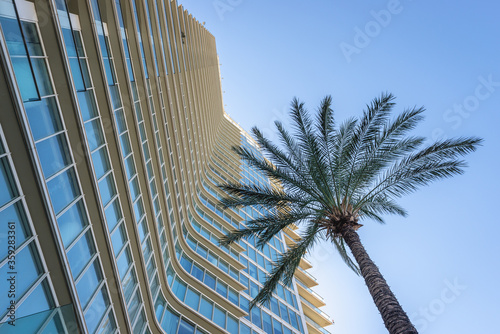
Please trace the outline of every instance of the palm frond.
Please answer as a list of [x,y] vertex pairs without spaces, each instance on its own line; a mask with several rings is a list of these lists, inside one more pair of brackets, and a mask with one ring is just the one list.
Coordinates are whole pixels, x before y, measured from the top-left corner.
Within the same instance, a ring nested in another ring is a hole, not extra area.
[[461,158],[477,149],[483,139],[474,137],[443,140],[424,146],[425,138],[409,134],[423,119],[424,109],[415,107],[406,109],[394,117],[390,116],[394,107],[394,95],[384,92],[367,106],[361,117],[352,117],[341,123],[335,122],[331,96],[327,96],[321,102],[313,118],[306,109],[304,104],[294,97],[291,104],[292,127],[290,132],[281,122],[275,122],[279,140],[276,144],[265,137],[258,128],[253,128],[252,133],[263,154],[244,146],[232,148],[243,163],[269,179],[273,185],[259,183],[251,184],[244,180],[237,182],[227,182],[218,186],[228,194],[221,202],[225,208],[254,207],[262,208],[260,216],[247,219],[244,228],[230,232],[220,240],[221,245],[228,245],[244,238],[256,238],[256,248],[261,248],[281,231],[292,224],[303,227],[302,238],[279,258],[261,290],[252,302],[251,306],[268,301],[279,282],[290,283],[301,258],[319,240],[330,240],[345,263],[359,275],[360,270],[346,248],[343,232],[346,226],[360,226],[356,221],[369,219],[383,224],[385,214],[407,216],[406,210],[397,203],[396,199],[436,180],[463,173],[466,164]]
[[273,269],[267,279],[263,287],[249,305],[251,309],[257,304],[262,304],[268,302],[271,298],[272,294],[281,280],[285,286],[291,284],[295,271],[299,265],[302,258],[306,253],[314,244],[317,240],[318,225],[312,221],[308,226],[301,241],[296,244],[280,257],[278,259]]

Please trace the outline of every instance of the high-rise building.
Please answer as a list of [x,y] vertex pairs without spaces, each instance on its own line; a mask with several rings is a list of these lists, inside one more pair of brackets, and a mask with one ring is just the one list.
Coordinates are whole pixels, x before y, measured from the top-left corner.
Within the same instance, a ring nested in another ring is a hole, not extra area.
[[330,318],[318,309],[325,302],[309,288],[317,284],[307,271],[311,264],[303,259],[291,286],[279,285],[270,303],[249,310],[249,302],[257,293],[278,256],[301,237],[290,228],[258,250],[252,238],[227,247],[219,247],[219,239],[230,230],[242,227],[246,220],[260,215],[263,209],[223,210],[217,203],[222,194],[216,185],[230,179],[269,184],[268,179],[240,161],[230,148],[235,145],[244,145],[258,153],[257,147],[244,131],[224,113],[215,37],[173,0],[0,0],[0,333],[318,333],[327,333],[322,327],[332,324]]

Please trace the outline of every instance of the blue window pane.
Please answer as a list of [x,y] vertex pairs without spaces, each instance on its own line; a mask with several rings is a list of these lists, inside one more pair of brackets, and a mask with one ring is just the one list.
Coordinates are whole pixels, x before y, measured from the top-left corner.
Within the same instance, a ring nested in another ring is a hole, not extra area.
[[295,294],[293,292],[291,295],[292,299],[292,303],[291,303],[297,310],[298,308],[298,306]]
[[60,134],[49,138],[37,143],[36,146],[42,167],[44,175],[46,179],[53,175],[62,169],[66,166],[71,163],[66,141],[64,134]]
[[72,168],[59,175],[54,178],[47,183],[48,189],[54,210],[57,214],[71,202],[80,194],[76,183],[76,179],[73,168]]
[[36,140],[46,137],[63,129],[59,116],[57,105],[54,97],[50,97],[48,98],[44,98],[39,101],[26,102],[24,105],[29,121],[34,138]]
[[243,323],[241,321],[240,323],[240,332],[238,333],[243,334],[251,334],[251,332],[250,327],[249,327]]
[[111,239],[114,252],[115,256],[120,252],[124,245],[126,241],[126,237],[123,225],[123,223],[120,227],[115,230],[111,236]]
[[179,316],[175,314],[171,311],[169,307],[165,310],[165,312],[161,326],[164,331],[169,334],[173,334],[176,333],[177,328],[179,320]]
[[184,301],[185,294],[186,290],[186,284],[183,282],[178,279],[180,278],[176,278],[174,281],[174,283],[172,289],[173,293],[182,301]]
[[114,174],[110,173],[103,179],[99,181],[98,185],[101,197],[102,202],[104,206],[116,195],[116,192],[113,179],[113,175]]
[[217,286],[216,291],[225,298],[227,295],[227,290],[228,288],[226,284],[220,281],[217,281]]
[[280,297],[285,300],[285,295],[283,286],[280,284],[278,284],[276,288],[276,291],[275,291],[278,295]]
[[262,270],[258,269],[259,282],[263,285],[264,285],[267,278],[267,276]]
[[287,289],[283,289],[285,290],[285,294],[287,302],[292,305],[293,305],[293,301],[291,292],[289,292],[291,291]]
[[130,266],[131,262],[131,258],[130,253],[128,247],[120,256],[117,261],[118,270],[120,275],[120,277],[122,280],[124,276]]
[[97,260],[96,259],[83,275],[80,279],[77,285],[78,296],[81,304],[83,308],[85,308],[96,289],[98,285],[102,278],[101,275]]
[[69,62],[72,75],[73,83],[74,81],[75,88],[77,91],[81,91],[85,89],[85,87],[82,74],[80,67],[80,63],[78,58],[69,58]]
[[186,296],[185,303],[192,308],[197,311],[198,309],[200,298],[200,294],[190,288],[189,287]]
[[285,321],[289,323],[290,322],[289,317],[286,306],[280,302],[279,302],[281,314],[281,316]]
[[99,179],[110,169],[109,160],[107,152],[105,146],[91,154],[94,167],[95,173],[96,178]]
[[273,318],[272,320],[273,324],[274,334],[283,334],[282,330],[282,326],[280,322]]
[[87,63],[85,59],[80,58],[79,60],[84,81],[86,89],[92,86],[91,79],[90,81],[90,76]]
[[30,293],[26,300],[20,305],[16,311],[16,318],[21,318],[25,316],[32,315],[49,309],[53,306],[51,301],[49,298],[50,294],[51,293],[47,294],[46,280],[45,280],[35,288],[35,290]]
[[186,272],[190,273],[191,271],[192,262],[191,260],[187,258],[183,255],[181,258],[180,263],[182,267],[186,270]]
[[257,269],[255,265],[249,262],[248,265],[249,272],[250,276],[251,276],[257,280],[258,278],[257,273]]
[[135,165],[134,160],[133,162],[133,157],[131,154],[125,161],[125,165],[127,176],[127,180],[129,180],[136,174]]
[[278,302],[275,297],[271,297],[270,303],[271,305],[271,311],[279,317],[280,316]]
[[140,315],[134,326],[133,331],[133,333],[141,333],[146,321],[145,318],[144,310],[143,310]]
[[164,308],[165,308],[165,301],[161,294],[159,294],[156,300],[155,305],[155,314],[157,319],[160,320],[161,315],[162,316]]
[[88,90],[86,91],[78,92],[77,95],[81,113],[84,122],[97,116],[98,115],[94,97],[93,90]]
[[139,309],[141,302],[139,291],[140,290],[137,290],[133,297],[128,306],[128,312],[131,319],[135,319],[135,317]]
[[52,87],[49,76],[45,59],[43,58],[31,58],[32,65],[36,80],[41,96],[51,95],[54,93]]
[[114,85],[113,86],[109,86],[110,95],[113,108],[115,110],[121,107],[122,105],[121,99],[119,93],[118,86]]
[[68,57],[76,57],[77,55],[76,48],[74,43],[72,31],[70,29],[64,28],[62,30],[67,53]]
[[240,283],[244,285],[248,290],[249,284],[249,278],[244,275],[240,275]]
[[118,222],[121,218],[122,217],[119,205],[118,197],[106,208],[105,213],[105,215],[108,226],[108,231],[112,231]]
[[203,281],[204,271],[200,268],[194,263],[193,266],[192,270],[191,275],[201,281]]
[[171,265],[169,263],[169,266],[167,268],[167,280],[169,285],[172,285],[172,282],[174,278],[175,274],[175,273]]
[[227,273],[228,273],[229,269],[228,264],[222,260],[220,260],[218,266],[221,270]]
[[136,177],[131,181],[129,182],[130,192],[131,197],[132,201],[135,201],[138,197],[140,194],[140,190],[138,182],[138,178]]
[[134,80],[134,76],[132,67],[131,60],[132,59],[128,58],[126,59],[127,63],[127,66],[129,74],[131,80]]
[[[150,255],[151,255],[152,251],[150,240],[148,240],[145,244],[143,248],[143,253],[144,259],[149,259]],[[153,260],[152,262],[154,262]]]
[[81,36],[79,31],[73,31],[73,34],[76,44],[77,55],[80,57],[84,57],[85,55],[83,45],[81,40]]
[[127,127],[124,114],[122,109],[115,111],[115,119],[118,130],[119,135],[127,130]]
[[[0,248],[0,263],[8,254],[8,241],[13,239],[11,238],[15,235],[15,243],[16,249],[24,241],[27,237],[31,235],[26,218],[24,209],[19,201],[17,203],[8,207],[0,212],[0,221],[3,225],[4,233],[0,233],[0,245],[6,245]],[[8,236],[12,236],[9,240]]]
[[290,317],[292,326],[296,328],[297,329],[299,329],[297,319],[297,314],[291,310],[289,308]]
[[129,134],[125,133],[120,136],[120,142],[123,156],[128,156],[128,155],[131,151],[130,141],[129,140],[128,135]]
[[227,331],[230,333],[238,333],[238,320],[229,315],[228,314],[227,321]]
[[285,326],[283,326],[283,333],[286,334],[293,334],[292,330]]
[[[144,157],[145,161],[149,161],[150,157],[150,154],[149,149],[146,141],[143,145],[143,147]],[[150,180],[152,176],[148,174],[148,180]],[[148,171],[149,173],[149,170]]]
[[258,307],[254,307],[251,311],[251,315],[252,323],[257,326],[261,328],[262,328],[261,317],[261,311]]
[[11,59],[14,70],[21,95],[24,102],[32,100],[38,100],[39,96],[37,92],[35,83],[28,59],[29,58],[23,57],[17,57]]
[[0,19],[0,23],[2,27],[3,33],[7,42],[8,49],[11,56],[16,55],[26,55],[26,50],[22,38],[21,32],[18,21],[15,19],[13,19],[1,16]]
[[200,305],[200,313],[204,316],[209,319],[212,319],[213,303],[203,297],[202,297]]
[[61,318],[62,317],[57,314],[55,314],[55,315],[45,327],[42,333],[43,334],[60,333],[64,333],[65,330],[62,324]]
[[208,273],[205,274],[204,282],[206,285],[210,287],[210,288],[215,290],[215,283],[216,285],[215,277]]
[[268,313],[264,312],[262,312],[263,327],[264,331],[268,334],[272,334],[272,328],[271,317]]
[[78,235],[87,224],[87,221],[82,200],[80,200],[74,205],[70,208],[57,220],[63,243],[66,248]]
[[94,333],[100,321],[105,313],[109,303],[106,291],[104,286],[98,293],[96,297],[93,301],[91,305],[87,310],[84,315],[86,321],[87,327],[90,333]]
[[229,287],[228,296],[228,300],[232,302],[233,304],[238,305],[239,302],[238,297],[238,293],[232,289],[230,288]]
[[146,219],[143,219],[138,227],[141,244],[144,241],[145,237],[148,233],[147,227],[146,224]]
[[214,317],[213,319],[216,324],[223,328],[225,328],[226,324],[226,315],[225,311],[221,308],[219,306],[215,305],[214,312]]
[[188,236],[186,240],[191,249],[195,250],[197,245],[196,241],[190,236]]
[[194,326],[193,326],[185,321],[184,319],[181,319],[181,322],[179,326],[178,333],[179,334],[193,334],[194,332]]
[[[208,261],[210,262],[216,266],[217,266],[218,262],[218,260],[216,256],[211,252],[209,252],[208,257]],[[207,237],[208,239],[208,235],[207,233]]]
[[198,245],[196,252],[204,258],[208,257],[207,256],[207,249],[204,247],[200,245]]
[[136,280],[135,275],[133,270],[132,270],[127,273],[127,274],[122,280],[122,285],[126,303],[127,301],[127,304],[131,297],[136,284]]
[[104,138],[102,132],[101,126],[98,119],[85,123],[85,129],[87,136],[88,144],[91,151],[104,144]]
[[240,296],[240,308],[241,308],[246,312],[248,313],[249,311],[249,301],[246,297],[242,296]]
[[[37,258],[34,255],[31,245],[24,248],[16,255],[16,271],[20,274],[16,276],[15,285],[16,283],[16,301],[20,298],[26,290],[28,290],[37,279],[41,273]],[[10,289],[10,281],[7,279],[11,276],[7,273],[12,271],[6,262],[0,269],[0,278],[1,276],[0,285],[1,291],[5,291],[5,297]],[[0,300],[0,304],[2,308],[1,315],[6,310],[9,299],[2,297]]]
[[257,295],[259,291],[259,286],[255,283],[252,281],[250,281],[250,294],[252,298],[255,298]]
[[18,195],[17,189],[15,185],[13,176],[12,176],[10,167],[6,156],[5,158],[0,158],[0,206],[5,204]]
[[[133,101],[137,101],[139,99],[137,89],[136,83],[134,80],[132,83],[131,81],[131,85],[132,91]],[[139,120],[139,121],[143,119],[142,118],[140,119]]]
[[263,268],[265,268],[264,258],[261,254],[257,253],[257,261],[259,265]]
[[41,56],[44,54],[43,53],[35,23],[23,21],[21,21],[22,26],[24,35],[28,48],[30,56]]
[[147,139],[146,134],[146,132],[145,127],[143,122],[142,121],[139,125],[139,131],[141,142],[143,142]]
[[256,251],[251,247],[249,247],[248,250],[248,254],[249,258],[255,261],[256,259]]
[[76,278],[89,261],[91,257],[94,253],[93,247],[91,245],[90,232],[85,233],[78,241],[70,250],[67,254],[68,259],[73,276],[76,280]]

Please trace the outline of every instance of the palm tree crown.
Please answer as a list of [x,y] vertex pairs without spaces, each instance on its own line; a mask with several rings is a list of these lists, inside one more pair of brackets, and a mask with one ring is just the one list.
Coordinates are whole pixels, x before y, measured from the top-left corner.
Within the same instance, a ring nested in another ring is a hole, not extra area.
[[[407,135],[423,118],[423,108],[409,108],[393,118],[394,97],[390,94],[383,94],[368,105],[360,118],[350,118],[341,124],[335,122],[331,106],[332,100],[329,95],[322,100],[316,114],[312,117],[297,98],[293,99],[291,105],[292,131],[287,130],[280,122],[275,122],[280,142],[276,144],[266,138],[258,128],[253,128],[252,133],[265,158],[244,147],[234,148],[242,160],[257,170],[263,172],[276,186],[237,183],[226,183],[219,186],[228,194],[221,202],[227,208],[256,205],[267,209],[263,216],[245,222],[246,228],[230,232],[221,242],[226,245],[245,237],[256,236],[257,246],[261,247],[283,229],[292,224],[300,226],[301,240],[278,259],[264,286],[251,304],[267,302],[280,280],[285,284],[290,284],[301,259],[318,240],[330,240],[338,250],[345,263],[358,274],[362,274],[373,295],[371,284],[367,280],[369,269],[363,258],[364,252],[356,232],[362,226],[359,222],[368,219],[383,223],[383,214],[394,214],[406,216],[407,212],[395,200],[432,181],[462,173],[466,164],[461,157],[475,150],[482,140],[475,137],[443,140],[424,146],[425,137]],[[392,330],[388,328],[391,333],[412,333],[417,331]],[[346,252],[346,245],[350,248],[353,258]]]

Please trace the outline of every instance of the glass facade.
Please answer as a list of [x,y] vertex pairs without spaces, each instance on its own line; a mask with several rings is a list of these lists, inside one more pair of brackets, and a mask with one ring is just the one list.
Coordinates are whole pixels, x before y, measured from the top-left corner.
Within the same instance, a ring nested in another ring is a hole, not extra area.
[[[45,4],[24,0],[0,0],[1,56],[7,111],[0,115],[0,129],[5,126],[7,135],[0,131],[0,217],[17,231],[14,246],[19,275],[16,284],[16,321],[24,326],[26,333],[193,333],[317,333],[332,321],[317,308],[325,304],[310,288],[316,282],[301,267],[291,285],[279,284],[269,303],[249,309],[250,301],[258,294],[276,261],[299,236],[291,230],[281,233],[260,247],[259,239],[249,238],[227,247],[219,245],[221,238],[230,231],[265,213],[261,207],[223,210],[217,203],[223,195],[216,185],[229,180],[272,186],[269,180],[238,159],[230,146],[241,145],[259,155],[258,148],[224,112],[220,95],[220,79],[214,38],[206,29],[173,0],[89,0],[83,1],[47,0]],[[1,289],[9,290],[9,248],[0,250]],[[10,300],[5,300],[1,313],[0,333],[7,329]],[[36,208],[40,221],[31,216],[29,206]],[[9,243],[8,235],[0,233],[1,245]],[[16,169],[31,178],[17,177]]]

